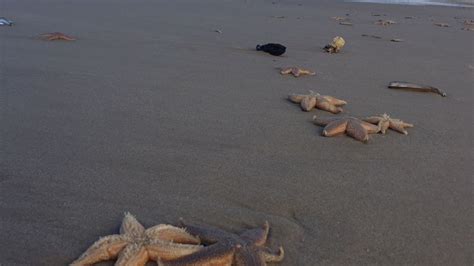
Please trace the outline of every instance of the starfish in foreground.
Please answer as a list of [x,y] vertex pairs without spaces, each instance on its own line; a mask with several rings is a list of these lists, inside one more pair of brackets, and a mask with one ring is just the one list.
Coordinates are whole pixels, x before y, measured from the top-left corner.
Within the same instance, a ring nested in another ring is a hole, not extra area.
[[75,261],[70,264],[73,266],[80,266],[91,265],[98,262],[118,258],[115,265],[132,265],[136,266],[141,265],[145,265],[149,260],[168,259],[174,259],[191,254],[198,251],[204,247],[199,244],[199,239],[189,234],[183,229],[168,225],[161,224],[151,227],[146,230],[130,213],[126,213],[120,228],[120,234],[106,236],[101,238],[90,247]]
[[268,262],[279,262],[283,260],[284,256],[284,252],[281,246],[278,252],[273,252],[268,248],[264,246],[269,232],[269,225],[267,221],[262,228],[250,229],[239,235],[227,232],[213,227],[186,224],[181,220],[181,226],[186,228],[187,231],[201,239],[208,246],[197,252],[181,258],[173,260],[161,260],[158,265],[183,265],[206,266],[214,265],[218,266],[222,265],[245,266],[254,266],[258,265],[263,266]]
[[379,132],[379,127],[363,121],[353,117],[339,118],[320,118],[313,116],[314,123],[321,126],[325,126],[322,133],[323,136],[331,137],[337,135],[344,133],[350,136],[359,141],[363,142],[367,142],[369,139],[369,134],[373,134]]
[[407,135],[408,133],[405,128],[410,128],[414,126],[413,124],[406,123],[401,120],[397,119],[390,118],[390,116],[386,114],[384,114],[380,116],[374,116],[363,119],[363,121],[378,125],[382,134],[385,134],[388,128],[389,128],[396,131],[401,133]]
[[294,103],[299,103],[303,111],[310,112],[313,108],[317,108],[323,110],[333,113],[339,113],[344,110],[340,107],[348,103],[346,101],[338,99],[334,97],[325,95],[321,95],[317,93],[316,94],[312,91],[310,91],[310,94],[306,95],[294,94],[290,94],[288,97],[289,100]]
[[310,70],[297,67],[286,67],[288,68],[283,68],[280,70],[280,74],[284,75],[291,74],[295,77],[299,77],[301,75],[315,75],[316,73]]
[[45,33],[40,35],[39,37],[44,40],[52,41],[57,40],[73,41],[77,40],[76,39],[63,33],[59,32],[55,32],[51,33]]

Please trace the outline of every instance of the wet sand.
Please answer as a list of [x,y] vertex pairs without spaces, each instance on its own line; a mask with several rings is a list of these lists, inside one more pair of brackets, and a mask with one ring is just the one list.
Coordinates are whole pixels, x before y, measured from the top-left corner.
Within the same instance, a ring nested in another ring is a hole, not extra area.
[[[189,221],[210,224],[236,233],[267,221],[272,225],[268,246],[275,247],[282,244],[287,256],[281,265],[472,265],[472,128],[473,32],[461,31],[463,19],[472,19],[472,9],[460,8],[344,3],[329,1],[212,1],[159,1],[103,0],[63,1],[3,0],[1,15],[16,21],[15,27],[0,27],[1,159],[0,176],[0,265],[65,265],[77,257],[100,236],[117,233],[124,211],[132,212],[146,226],[162,223],[175,223],[180,216]],[[320,110],[306,114],[284,98],[289,92],[302,93],[309,89],[349,101],[344,113],[361,117],[385,112],[415,125],[407,137],[392,131],[385,135],[373,135],[367,145],[346,137],[327,138],[320,136],[321,129],[310,122],[313,115],[332,116]],[[391,80],[403,80],[431,85],[444,89],[448,96],[390,90],[385,87]],[[279,75],[275,68],[294,65],[316,70],[317,76],[296,78]],[[256,44],[279,41],[289,48],[283,57],[274,57],[254,50]],[[38,33],[59,31],[78,37],[76,42],[45,42],[34,38]],[[341,54],[329,55],[320,49],[336,35],[344,36],[347,43]],[[401,43],[361,37],[361,33],[404,39]],[[347,15],[355,26],[340,25],[330,17]],[[385,27],[372,24],[379,18],[396,20],[398,24]],[[450,28],[435,27],[434,22],[450,23]]]

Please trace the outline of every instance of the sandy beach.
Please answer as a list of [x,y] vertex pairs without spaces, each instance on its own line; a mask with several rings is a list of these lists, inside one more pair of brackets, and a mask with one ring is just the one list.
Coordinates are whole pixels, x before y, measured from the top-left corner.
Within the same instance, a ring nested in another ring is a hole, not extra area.
[[[280,265],[472,265],[472,230],[473,218],[472,197],[474,46],[474,32],[461,30],[463,20],[474,19],[473,9],[457,7],[389,5],[328,1],[225,1],[65,0],[2,0],[0,14],[15,21],[14,27],[0,27],[0,106],[1,110],[0,187],[0,265],[68,265],[101,236],[117,233],[124,212],[131,212],[147,227],[161,223],[175,224],[181,216],[191,222],[208,224],[236,233],[269,221],[271,230],[267,245],[272,248],[285,247],[285,259]],[[285,98],[290,93],[305,93],[309,90],[344,99],[349,103],[341,114],[360,117],[386,113],[415,125],[407,136],[393,132],[373,135],[367,145],[345,136],[330,138],[321,136],[322,128],[312,124],[312,116],[336,116],[321,110],[306,113]],[[404,80],[443,88],[449,96],[387,89],[387,84],[394,80]],[[315,70],[317,75],[297,78],[280,75],[277,68],[294,65]],[[255,50],[256,44],[278,42],[287,46],[287,52],[279,58]],[[36,38],[37,34],[57,31],[77,37],[75,42],[46,42]],[[347,43],[340,54],[328,54],[321,49],[335,36],[343,36]],[[332,16],[348,16],[353,26],[339,25]],[[384,27],[373,23],[379,19],[395,20],[397,24]],[[361,34],[376,35],[383,39],[363,38]],[[437,27],[432,23],[448,23],[451,27]],[[404,42],[389,42],[393,38],[402,38]],[[98,265],[114,265],[112,260]]]

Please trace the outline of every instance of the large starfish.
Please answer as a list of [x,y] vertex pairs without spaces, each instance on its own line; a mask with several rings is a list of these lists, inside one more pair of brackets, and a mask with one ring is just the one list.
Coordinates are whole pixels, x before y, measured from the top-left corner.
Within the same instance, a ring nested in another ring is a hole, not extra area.
[[91,265],[100,261],[108,260],[118,258],[115,265],[132,266],[145,265],[149,260],[168,259],[174,259],[191,254],[200,250],[204,247],[199,244],[199,239],[189,234],[183,229],[172,226],[162,224],[151,227],[146,230],[130,213],[126,213],[120,228],[120,234],[116,235],[111,235],[101,238],[85,251],[76,261],[72,262],[71,266],[80,266]]
[[39,37],[42,39],[50,41],[59,40],[72,41],[77,40],[73,37],[72,37],[60,32],[55,32],[51,33],[45,33],[40,35]]
[[193,225],[186,224],[182,221],[182,226],[190,233],[199,237],[207,246],[203,249],[190,255],[174,260],[161,260],[158,265],[170,265],[219,266],[225,265],[230,266],[264,266],[268,262],[278,262],[283,260],[284,254],[283,248],[281,246],[278,252],[273,252],[268,248],[264,246],[269,230],[269,225],[267,221],[262,228],[250,229],[239,235],[227,232],[213,227]]
[[289,100],[295,103],[299,103],[303,111],[310,111],[315,107],[319,109],[327,111],[333,113],[339,113],[344,110],[340,107],[348,103],[343,100],[338,99],[334,97],[325,95],[321,95],[310,90],[310,94],[306,95],[294,94],[290,94],[288,97]]
[[315,75],[316,73],[310,70],[297,67],[286,67],[288,68],[284,68],[280,69],[280,74],[284,75],[288,74],[292,74],[294,77],[298,77],[301,75]]
[[406,123],[401,120],[397,119],[391,119],[389,115],[385,114],[384,114],[380,116],[376,116],[368,117],[364,119],[363,120],[370,123],[378,125],[382,134],[385,134],[387,129],[389,128],[396,131],[401,133],[407,135],[408,133],[405,128],[410,128],[414,126],[413,124]]
[[314,123],[321,126],[325,126],[322,133],[323,136],[331,137],[337,135],[344,133],[350,136],[359,141],[366,142],[369,140],[369,134],[373,134],[379,132],[379,127],[363,121],[353,117],[337,118],[320,118],[313,116]]

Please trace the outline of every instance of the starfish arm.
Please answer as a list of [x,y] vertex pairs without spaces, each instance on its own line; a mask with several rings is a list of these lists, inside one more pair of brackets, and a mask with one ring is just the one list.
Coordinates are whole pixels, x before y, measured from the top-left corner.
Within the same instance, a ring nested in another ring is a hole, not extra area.
[[310,70],[304,69],[300,69],[300,74],[311,75],[316,75],[316,73]]
[[330,96],[327,95],[323,96],[323,98],[332,104],[336,106],[342,106],[347,104],[347,102],[346,101]]
[[284,75],[288,74],[292,72],[292,68],[282,68],[280,72],[280,74]]
[[125,247],[125,248],[120,254],[117,261],[116,260],[115,266],[143,266],[148,262],[149,258],[148,253],[146,249],[143,245],[134,243],[135,244],[130,244]]
[[317,103],[316,98],[316,97],[309,96],[305,96],[301,102],[301,106],[302,110],[309,112],[310,111],[315,107]]
[[301,103],[301,102],[307,95],[291,94],[287,96],[289,97],[288,98],[291,102],[296,103]]
[[388,129],[390,124],[389,120],[381,120],[378,125],[379,125],[380,131],[381,132],[383,133],[381,134],[385,134]]
[[267,262],[279,262],[283,260],[284,256],[284,251],[283,247],[280,246],[278,252],[273,252],[268,248],[261,248],[261,250],[260,251],[266,263]]
[[378,124],[382,119],[382,118],[377,116],[370,116],[372,117],[368,117],[361,120],[365,121],[369,123],[376,124]]
[[323,136],[325,136],[329,137],[344,133],[348,124],[348,120],[346,119],[341,119],[330,122],[326,125],[322,133]]
[[323,110],[336,114],[342,112],[342,108],[336,106],[325,100],[318,100],[316,103],[316,107],[322,110]]
[[202,245],[196,245],[182,244],[174,243],[169,241],[155,240],[149,241],[151,242],[145,246],[148,252],[149,257],[157,262],[160,259],[167,260],[171,260],[180,258],[194,253],[204,248]]
[[147,229],[145,233],[149,238],[153,239],[157,239],[165,241],[169,241],[182,244],[200,244],[200,239],[190,234],[185,230],[181,228],[170,225],[160,224],[162,225],[157,225]]
[[72,266],[81,266],[90,265],[100,261],[110,260],[116,258],[120,251],[122,251],[127,244],[127,237],[120,235],[111,235],[109,236],[103,237],[98,240],[81,255],[78,259],[71,263]]
[[208,226],[203,226],[192,224],[188,224],[184,221],[181,218],[180,225],[180,226],[185,228],[185,230],[191,234],[200,238],[202,242],[206,243],[207,244],[212,244],[217,242],[220,240],[236,236],[233,234],[220,229]]
[[144,228],[137,220],[134,216],[127,212],[124,217],[120,228],[120,233],[123,234],[133,237],[139,237],[144,234],[145,230]]
[[262,228],[258,228],[245,231],[244,233],[239,236],[248,244],[254,244],[258,246],[263,246],[266,242],[269,231],[269,225],[268,221],[266,221],[263,226]]
[[73,41],[77,39],[74,38],[66,35],[61,35],[61,39],[69,41]]
[[347,124],[346,134],[350,136],[357,140],[364,142],[368,141],[369,138],[367,130],[362,126],[360,122],[354,119],[350,119]]
[[260,266],[266,266],[265,260],[260,251],[261,250],[256,247],[245,247],[237,249],[234,256],[233,265],[239,265],[245,266],[243,265]]
[[394,130],[400,133],[407,135],[408,133],[400,123],[395,123],[391,121],[389,124],[390,129]]
[[334,120],[338,120],[338,118],[320,118],[315,115],[314,114],[313,119],[314,124],[321,126],[325,126],[331,122],[336,121]]
[[361,125],[366,129],[369,134],[373,134],[379,132],[380,130],[380,126],[378,125],[374,125],[370,123],[363,121],[361,121]]
[[407,123],[401,120],[397,119],[391,119],[390,122],[398,123],[399,124],[403,127],[406,128],[404,127],[408,127],[411,128],[415,126],[413,124]]
[[200,266],[210,266],[214,265],[219,266],[231,266],[233,261],[235,252],[235,248],[226,244],[214,244],[192,254],[187,256],[172,260],[162,260],[158,261],[158,266],[183,266],[187,265]]

